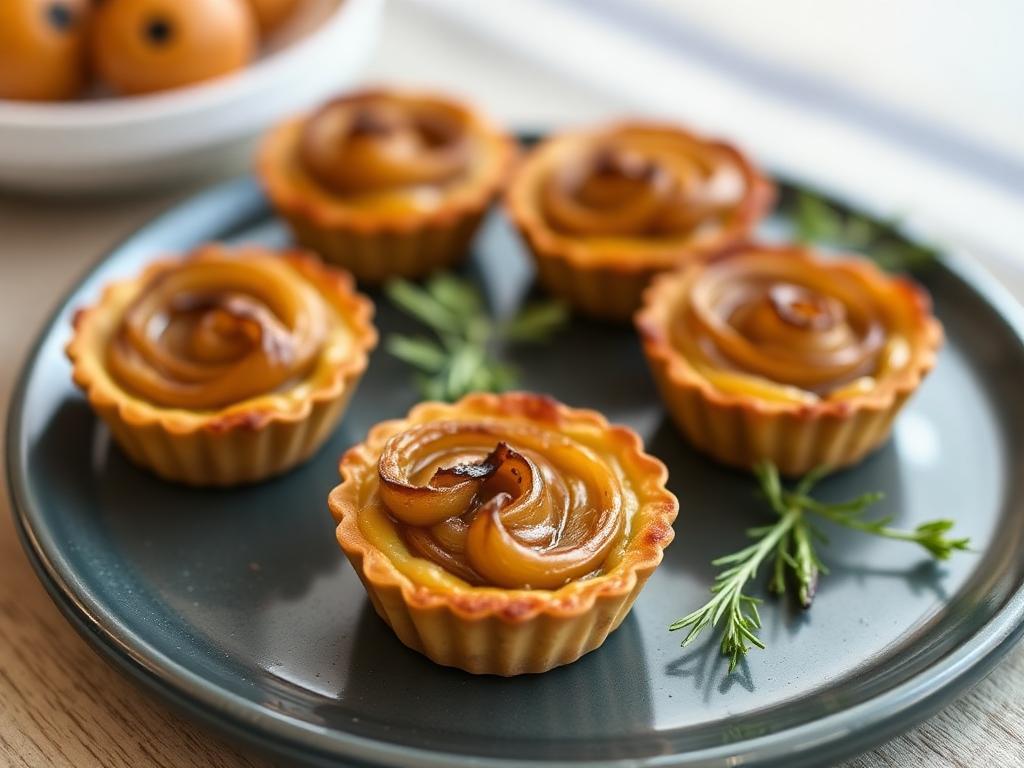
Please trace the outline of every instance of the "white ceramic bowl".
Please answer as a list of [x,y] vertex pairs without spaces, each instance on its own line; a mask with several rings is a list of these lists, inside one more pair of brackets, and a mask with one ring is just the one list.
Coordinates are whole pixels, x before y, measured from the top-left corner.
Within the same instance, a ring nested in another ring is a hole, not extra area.
[[0,186],[44,192],[104,191],[173,183],[211,171],[235,160],[255,135],[280,118],[302,110],[351,84],[372,50],[384,0],[309,0],[270,45],[272,49],[241,72],[187,88],[147,96],[46,103],[0,102]]

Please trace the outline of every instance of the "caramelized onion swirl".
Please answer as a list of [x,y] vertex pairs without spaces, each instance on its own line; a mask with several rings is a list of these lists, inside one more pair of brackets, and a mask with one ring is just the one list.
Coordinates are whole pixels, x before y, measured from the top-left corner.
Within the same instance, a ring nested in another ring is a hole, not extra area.
[[842,264],[766,250],[732,255],[687,271],[683,296],[673,329],[673,343],[694,366],[719,389],[787,401],[811,401],[826,397],[842,397],[871,389],[878,378],[906,364],[909,347],[885,304],[887,285],[873,285],[861,270],[844,268]]
[[321,348],[326,332],[326,308],[317,290],[279,259],[255,256],[240,259],[221,252],[209,252],[156,274],[127,309],[107,350],[107,365],[112,375],[126,390],[151,403],[171,408],[216,409],[274,391],[308,372]]
[[541,210],[552,228],[567,235],[642,238],[674,238],[717,230],[724,227],[747,193],[747,183],[735,157],[717,144],[700,141],[681,132],[650,131],[621,129],[597,136],[585,146],[566,154],[550,170],[540,189]]
[[619,477],[595,451],[567,437],[527,424],[493,424],[444,421],[415,426],[390,438],[379,460],[380,499],[410,549],[472,584],[516,588],[552,589],[599,571],[625,531],[627,514]]
[[307,172],[322,185],[339,194],[366,194],[427,185],[442,185],[465,173],[470,159],[470,144],[463,117],[454,107],[438,103],[407,99],[370,92],[328,102],[305,123],[299,146],[300,159]]

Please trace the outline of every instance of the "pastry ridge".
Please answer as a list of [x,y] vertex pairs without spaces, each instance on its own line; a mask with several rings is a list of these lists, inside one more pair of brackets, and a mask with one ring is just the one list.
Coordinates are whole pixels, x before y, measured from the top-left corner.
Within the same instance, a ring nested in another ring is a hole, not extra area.
[[275,126],[264,136],[256,155],[256,173],[278,213],[286,220],[300,243],[319,252],[325,259],[342,264],[360,280],[375,283],[391,277],[417,277],[452,264],[461,258],[488,208],[506,182],[518,151],[517,144],[487,117],[451,97],[436,92],[373,87],[346,94],[345,99],[413,99],[451,106],[461,111],[468,125],[486,143],[486,151],[495,154],[492,170],[481,178],[464,181],[457,187],[459,194],[447,195],[435,210],[376,211],[350,207],[340,200],[324,200],[293,184],[287,169],[298,160],[293,156],[299,135],[310,116],[297,117]]
[[[674,495],[664,487],[668,472],[663,463],[643,451],[641,438],[627,427],[613,426],[596,411],[571,409],[547,397],[528,393],[486,394],[469,395],[453,406],[434,402],[420,403],[405,418],[383,422],[371,429],[365,441],[344,453],[339,466],[342,482],[330,493],[329,506],[337,524],[336,538],[362,580],[379,614],[392,626],[404,644],[422,652],[439,663],[479,673],[510,675],[541,671],[570,662],[599,645],[624,618],[644,583],[663,558],[663,549],[675,538],[672,523],[679,507]],[[451,409],[477,409],[481,415],[521,416],[556,427],[567,418],[599,429],[645,476],[643,487],[638,489],[651,519],[632,534],[621,560],[608,573],[572,582],[555,590],[506,589],[495,587],[468,587],[441,591],[416,583],[360,532],[356,504],[360,480],[367,472],[376,472],[377,454],[368,446],[380,444],[404,425],[453,411]]]
[[[279,257],[342,305],[353,339],[351,353],[334,368],[331,378],[310,391],[296,406],[285,410],[272,402],[276,393],[257,396],[209,413],[153,405],[126,393],[107,372],[101,351],[93,350],[95,327],[116,295],[130,285],[144,285],[156,276],[182,263],[182,259],[162,259],[149,263],[139,276],[107,283],[95,304],[74,312],[72,337],[64,349],[72,364],[72,380],[83,392],[91,407],[105,420],[122,448],[138,463],[146,465],[165,478],[197,485],[228,485],[253,481],[284,471],[307,457],[330,433],[367,366],[369,353],[377,344],[378,334],[372,323],[373,302],[355,291],[351,275],[325,267],[314,255],[295,249],[282,252]],[[217,258],[228,250],[217,244],[207,244],[194,250],[185,259]],[[239,252],[266,253],[259,246],[243,246]],[[224,455],[227,450],[239,454],[234,460]]]
[[[755,167],[743,152],[728,142],[711,139],[666,121],[644,120],[622,120],[593,129],[578,130],[556,135],[544,141],[521,161],[504,197],[505,208],[534,258],[542,281],[551,292],[564,298],[586,314],[616,321],[627,321],[640,305],[643,291],[656,274],[694,259],[707,258],[746,238],[753,226],[768,212],[776,198],[776,185]],[[713,245],[687,245],[657,253],[645,252],[625,243],[615,250],[605,249],[598,259],[588,242],[553,231],[540,213],[522,172],[537,156],[538,150],[554,146],[552,142],[572,143],[598,135],[648,131],[678,136],[730,157],[748,185],[728,231]]]
[[[749,468],[758,459],[771,459],[785,475],[801,474],[822,465],[837,468],[855,463],[884,441],[899,410],[933,368],[945,335],[941,325],[932,313],[931,298],[923,288],[906,277],[889,275],[865,258],[849,254],[829,257],[827,265],[857,273],[869,281],[883,281],[897,292],[914,317],[912,362],[890,376],[886,385],[845,399],[798,403],[773,402],[753,395],[721,391],[696,371],[670,341],[667,316],[681,271],[657,276],[645,292],[643,307],[635,314],[634,323],[657,386],[674,421],[693,443],[721,462]],[[746,241],[715,257],[714,261],[752,250],[814,261],[819,259],[810,248],[787,245],[766,245]]]

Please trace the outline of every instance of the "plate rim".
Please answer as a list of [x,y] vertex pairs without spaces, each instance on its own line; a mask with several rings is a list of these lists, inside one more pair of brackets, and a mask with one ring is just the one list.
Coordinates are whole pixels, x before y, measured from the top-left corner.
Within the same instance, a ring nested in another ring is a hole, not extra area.
[[[103,657],[175,707],[233,737],[285,756],[317,761],[354,760],[373,765],[400,765],[412,768],[508,768],[512,766],[577,766],[573,761],[508,760],[444,752],[391,743],[313,725],[267,710],[249,699],[216,686],[121,628],[105,626],[102,616],[94,614],[74,588],[74,573],[62,574],[34,530],[21,453],[23,413],[28,380],[38,361],[40,352],[79,289],[117,253],[144,232],[221,198],[263,199],[254,177],[246,173],[175,201],[109,247],[69,285],[46,318],[22,362],[10,399],[5,426],[6,473],[15,527],[28,558],[51,598],[69,621]],[[1024,579],[995,614],[961,645],[903,682],[856,705],[779,732],[689,752],[614,759],[588,763],[598,768],[673,768],[722,764],[726,759],[747,763],[796,765],[827,756],[834,759],[852,755],[917,724],[988,673],[1024,635]],[[994,276],[961,249],[943,249],[938,257],[943,266],[993,309],[1024,351],[1024,308]],[[896,231],[915,242],[923,239],[918,227],[896,226]],[[826,192],[826,198],[844,205],[844,197]],[[776,178],[781,187],[792,183],[785,176]],[[875,215],[859,203],[849,207]]]

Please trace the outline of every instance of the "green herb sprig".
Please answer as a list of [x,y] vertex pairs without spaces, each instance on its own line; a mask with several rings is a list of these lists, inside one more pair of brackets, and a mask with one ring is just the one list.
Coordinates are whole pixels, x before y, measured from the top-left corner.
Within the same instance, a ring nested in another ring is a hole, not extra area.
[[801,188],[797,193],[795,211],[795,235],[798,240],[805,243],[823,243],[852,249],[870,257],[884,269],[897,272],[913,272],[924,268],[938,256],[936,250],[929,246],[910,242],[898,236],[895,230],[896,222],[880,222],[855,212],[841,212],[814,193]]
[[795,594],[802,607],[809,608],[816,590],[819,576],[829,571],[816,552],[816,544],[827,544],[827,539],[816,523],[819,518],[841,526],[880,537],[916,543],[938,560],[948,559],[954,551],[968,549],[969,539],[947,537],[954,521],[944,519],[923,523],[911,531],[891,527],[892,518],[864,519],[864,512],[883,497],[881,493],[867,493],[849,501],[827,504],[809,496],[815,485],[827,473],[822,469],[809,473],[791,491],[783,487],[776,466],[763,462],[754,469],[762,492],[777,517],[771,524],[747,530],[747,535],[756,541],[745,548],[712,561],[713,565],[722,568],[711,587],[712,597],[706,604],[673,623],[669,630],[689,629],[681,645],[688,646],[706,629],[722,626],[721,653],[729,658],[729,672],[735,669],[741,657],[753,647],[766,648],[756,633],[762,626],[757,606],[763,601],[744,592],[745,585],[754,578],[762,565],[771,566],[768,590],[779,595],[787,593],[790,582],[795,586]]
[[436,338],[391,334],[384,343],[388,352],[418,370],[417,382],[422,395],[428,399],[453,401],[472,391],[503,391],[516,385],[517,371],[498,357],[498,352],[507,343],[534,343],[546,341],[567,322],[569,312],[561,303],[546,301],[529,304],[507,322],[497,322],[491,318],[480,291],[469,281],[449,273],[440,273],[427,280],[422,287],[404,280],[393,280],[385,286],[385,292],[392,304],[428,327]]

